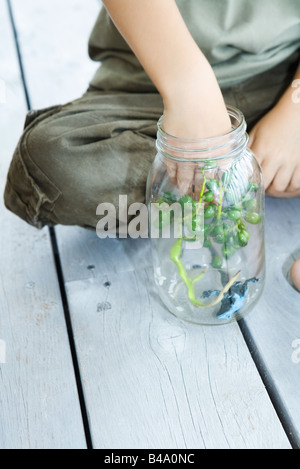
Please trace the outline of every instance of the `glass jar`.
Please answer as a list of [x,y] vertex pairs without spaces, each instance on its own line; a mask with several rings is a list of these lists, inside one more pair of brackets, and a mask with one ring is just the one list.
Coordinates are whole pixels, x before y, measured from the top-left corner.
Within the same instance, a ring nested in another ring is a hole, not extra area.
[[232,130],[227,134],[213,138],[198,140],[187,140],[173,137],[162,130],[162,116],[159,121],[156,144],[157,154],[148,176],[147,187],[147,199],[154,277],[161,299],[171,313],[184,320],[198,324],[219,325],[238,320],[251,310],[258,300],[263,290],[265,271],[264,236],[264,189],[261,169],[255,157],[248,147],[248,138],[244,116],[238,109],[227,105],[227,110],[231,120]]

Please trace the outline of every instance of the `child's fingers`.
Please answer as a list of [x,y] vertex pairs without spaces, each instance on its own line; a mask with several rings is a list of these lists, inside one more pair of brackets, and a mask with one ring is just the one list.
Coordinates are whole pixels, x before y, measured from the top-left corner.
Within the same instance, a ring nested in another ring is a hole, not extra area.
[[190,194],[192,190],[192,188],[194,181],[194,165],[195,164],[183,162],[185,163],[177,163],[177,184],[181,195]]
[[168,175],[170,180],[173,185],[176,185],[177,181],[177,164],[174,162],[166,158],[165,160],[165,164],[166,166]]
[[275,175],[270,185],[269,190],[276,193],[281,193],[285,192],[289,184],[291,177],[291,173],[290,169],[286,166],[280,166]]
[[290,274],[292,282],[296,289],[300,292],[300,258],[298,258],[294,263],[290,271]]
[[203,181],[203,176],[202,171],[200,168],[196,168],[195,170],[194,181],[194,189],[195,197],[196,201],[199,201],[199,199],[202,187]]
[[187,163],[177,163],[167,159],[165,159],[165,163],[168,175],[170,181],[173,185],[178,187],[181,195],[184,195],[190,193],[192,188],[194,177],[194,165]]
[[300,165],[296,167],[297,168],[293,171],[292,176],[289,185],[287,189],[287,192],[296,193],[294,192],[300,193]]

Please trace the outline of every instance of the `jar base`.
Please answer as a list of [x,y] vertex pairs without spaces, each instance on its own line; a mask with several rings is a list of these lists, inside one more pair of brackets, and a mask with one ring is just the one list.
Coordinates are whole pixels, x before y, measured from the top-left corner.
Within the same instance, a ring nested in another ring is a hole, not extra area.
[[166,307],[170,314],[191,324],[200,325],[216,326],[228,324],[239,321],[251,312],[261,296],[263,289],[263,281],[259,279],[251,281],[237,282],[217,303],[210,306],[217,298],[218,291],[210,292],[213,299],[209,299],[208,295],[204,295],[201,299],[206,306],[201,306],[193,305],[187,297],[185,286],[181,281],[175,287],[174,283],[167,291],[160,285],[156,282],[159,295],[161,300]]

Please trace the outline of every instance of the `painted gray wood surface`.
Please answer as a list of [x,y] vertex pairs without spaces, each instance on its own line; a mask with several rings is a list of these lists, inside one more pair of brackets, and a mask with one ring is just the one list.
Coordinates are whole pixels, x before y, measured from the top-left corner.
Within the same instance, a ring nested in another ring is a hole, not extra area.
[[[0,367],[0,449],[42,449],[65,448],[85,448],[86,444],[73,368],[61,299],[47,228],[39,232],[24,223],[5,209],[1,199],[0,204],[0,336],[1,344]],[[5,0],[0,0],[0,35],[1,39],[0,56],[0,77],[5,84],[5,97],[0,104],[0,125],[1,147],[0,170],[0,193],[3,193],[5,178],[12,153],[22,130],[26,108],[14,41]]]
[[151,266],[151,251],[148,239],[111,239],[113,238],[99,239],[94,232],[77,227],[70,227],[60,226],[56,228],[59,249],[63,263],[63,269],[65,281],[78,280],[93,277],[100,277],[107,272],[112,273],[123,272],[143,269]]
[[[92,233],[76,228],[60,227],[56,230],[71,313],[94,445],[98,447],[242,447],[289,447],[288,443],[238,327],[205,328],[186,325],[170,316],[161,305],[155,294],[149,271],[149,247],[142,239],[140,243],[131,240],[100,240]],[[55,67],[42,67],[45,48],[39,46],[39,33],[30,25],[39,23],[44,32],[54,16],[49,4],[36,11],[34,0],[14,0],[23,56],[30,94],[34,107],[40,107],[64,101],[80,95],[83,85],[77,79],[81,73],[90,78],[90,65],[83,52],[77,56],[79,65],[72,68],[72,79],[70,83],[70,61],[76,57],[68,32],[57,34],[51,49],[54,64],[58,61],[61,65],[59,78]],[[281,357],[280,328],[273,329],[273,337],[269,334],[271,309],[265,295],[247,324],[254,349],[258,347],[260,361],[268,365],[265,369],[268,381],[273,385],[274,393],[279,395],[290,425],[299,429],[299,420],[295,411],[298,382],[296,367],[292,368],[292,381],[284,388],[285,379],[281,380],[283,361],[276,362],[274,350]],[[93,22],[78,0],[76,4],[78,16],[72,13],[69,29],[73,31]],[[68,18],[69,2],[60,3],[60,10],[67,8],[64,18]],[[66,46],[67,56],[60,62],[62,43]],[[283,242],[273,232],[275,249]],[[288,341],[294,333],[288,328]],[[85,1],[84,6],[94,3]],[[38,82],[44,84],[39,89]],[[295,302],[299,296],[293,296]]]
[[232,448],[289,448],[288,442],[237,325],[219,327],[207,327],[195,326],[182,322],[171,316],[161,304],[154,289],[151,269],[107,274],[102,277],[70,282],[66,284],[89,416],[94,448]]
[[300,447],[300,294],[289,284],[289,270],[293,261],[300,256],[300,199],[278,199],[266,198],[266,247],[267,271],[265,291],[261,300],[251,315],[245,318],[249,339],[254,342],[257,357],[262,367],[265,378],[268,383],[284,419],[288,422],[289,430],[296,444]]

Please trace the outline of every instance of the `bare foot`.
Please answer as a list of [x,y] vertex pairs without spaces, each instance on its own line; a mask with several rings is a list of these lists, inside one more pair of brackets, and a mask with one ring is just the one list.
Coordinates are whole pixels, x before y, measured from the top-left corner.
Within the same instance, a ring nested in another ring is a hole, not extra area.
[[300,292],[300,258],[298,258],[294,263],[291,268],[290,273],[291,280],[295,288]]

